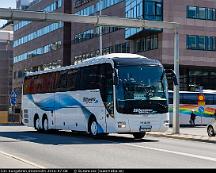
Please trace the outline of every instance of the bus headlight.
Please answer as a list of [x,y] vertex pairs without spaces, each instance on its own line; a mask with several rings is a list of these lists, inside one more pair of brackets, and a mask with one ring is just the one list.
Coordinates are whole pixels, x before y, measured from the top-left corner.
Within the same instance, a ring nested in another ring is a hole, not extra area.
[[118,122],[118,128],[126,128],[126,122]]

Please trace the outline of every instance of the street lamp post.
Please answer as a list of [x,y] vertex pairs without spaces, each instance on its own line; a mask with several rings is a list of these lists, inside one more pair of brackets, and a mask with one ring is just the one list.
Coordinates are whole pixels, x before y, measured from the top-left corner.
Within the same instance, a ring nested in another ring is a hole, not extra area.
[[[102,49],[103,45],[102,34],[102,26],[99,26],[99,45],[100,55],[104,54],[103,53],[103,47]],[[99,9],[100,8],[99,14],[101,17],[102,13],[102,0],[100,0],[99,4],[100,3],[99,7],[100,5]]]
[[175,72],[178,83],[178,85],[174,85],[173,103],[173,134],[179,134],[180,132],[179,115],[179,101],[180,97],[179,92],[180,88],[179,77],[179,34],[177,30],[175,30],[174,43],[174,72]]

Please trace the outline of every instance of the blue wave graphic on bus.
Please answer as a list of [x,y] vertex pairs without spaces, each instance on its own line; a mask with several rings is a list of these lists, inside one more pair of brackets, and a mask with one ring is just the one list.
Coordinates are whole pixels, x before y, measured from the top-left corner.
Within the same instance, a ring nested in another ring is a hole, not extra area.
[[[30,100],[37,106],[44,111],[56,111],[65,108],[80,107],[87,119],[92,114],[91,111],[90,111],[78,101],[71,96],[66,94],[56,94],[54,97],[54,95],[42,100],[38,102],[35,101],[32,95],[27,95],[28,99]],[[98,132],[100,133],[104,133],[104,131],[100,124],[98,124]]]

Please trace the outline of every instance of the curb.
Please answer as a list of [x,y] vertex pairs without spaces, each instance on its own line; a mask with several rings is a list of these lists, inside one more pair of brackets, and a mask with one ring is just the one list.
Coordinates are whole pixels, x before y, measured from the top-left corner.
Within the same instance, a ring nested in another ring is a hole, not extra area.
[[156,133],[153,132],[151,133],[146,134],[149,136],[158,137],[163,137],[175,139],[185,140],[196,141],[210,143],[216,143],[216,137],[209,137],[196,135],[184,134],[172,134]]
[[24,126],[22,124],[18,123],[0,123],[0,126]]

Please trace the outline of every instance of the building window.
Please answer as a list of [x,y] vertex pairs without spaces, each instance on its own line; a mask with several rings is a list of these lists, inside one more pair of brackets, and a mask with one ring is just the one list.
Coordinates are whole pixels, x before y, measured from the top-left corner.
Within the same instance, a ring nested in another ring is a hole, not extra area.
[[216,20],[216,9],[203,7],[189,6],[187,6],[187,18],[197,19],[208,20]]
[[158,49],[158,35],[154,34],[156,35],[152,35],[144,37],[136,41],[136,52],[143,52],[151,50]]
[[[132,18],[150,20],[154,20],[159,21],[163,20],[163,0],[136,0],[130,1],[132,0],[126,0],[125,13],[126,18]],[[143,30],[142,28],[126,28],[125,31],[125,38],[129,38],[130,36],[134,35],[139,32]]]
[[[50,4],[43,9],[41,10],[47,12],[52,12],[62,7],[62,2],[63,4],[62,0],[56,0],[54,3]],[[21,21],[19,22],[14,25],[14,31],[16,31],[22,28],[31,23],[31,21]]]
[[190,49],[196,49],[196,36],[187,36],[187,48]]
[[61,41],[57,41],[57,42],[41,47],[36,49],[14,57],[14,64],[19,62],[22,61],[26,60],[26,59],[41,55],[45,54],[52,51],[57,51],[55,50],[60,49],[62,44]]
[[196,17],[197,12],[195,11],[197,11],[197,7],[192,6],[188,6],[187,13],[187,17],[190,18],[197,18],[197,15]]
[[160,20],[158,21],[162,20],[163,16],[162,9],[162,1],[158,0],[160,1],[152,0],[154,1],[150,0],[145,0],[144,3],[144,19],[149,20]]
[[206,16],[206,8],[198,8],[198,18],[201,19],[207,19]]
[[212,51],[216,51],[216,37],[212,36],[203,36],[191,35],[187,35],[186,43],[187,49],[197,50]]

